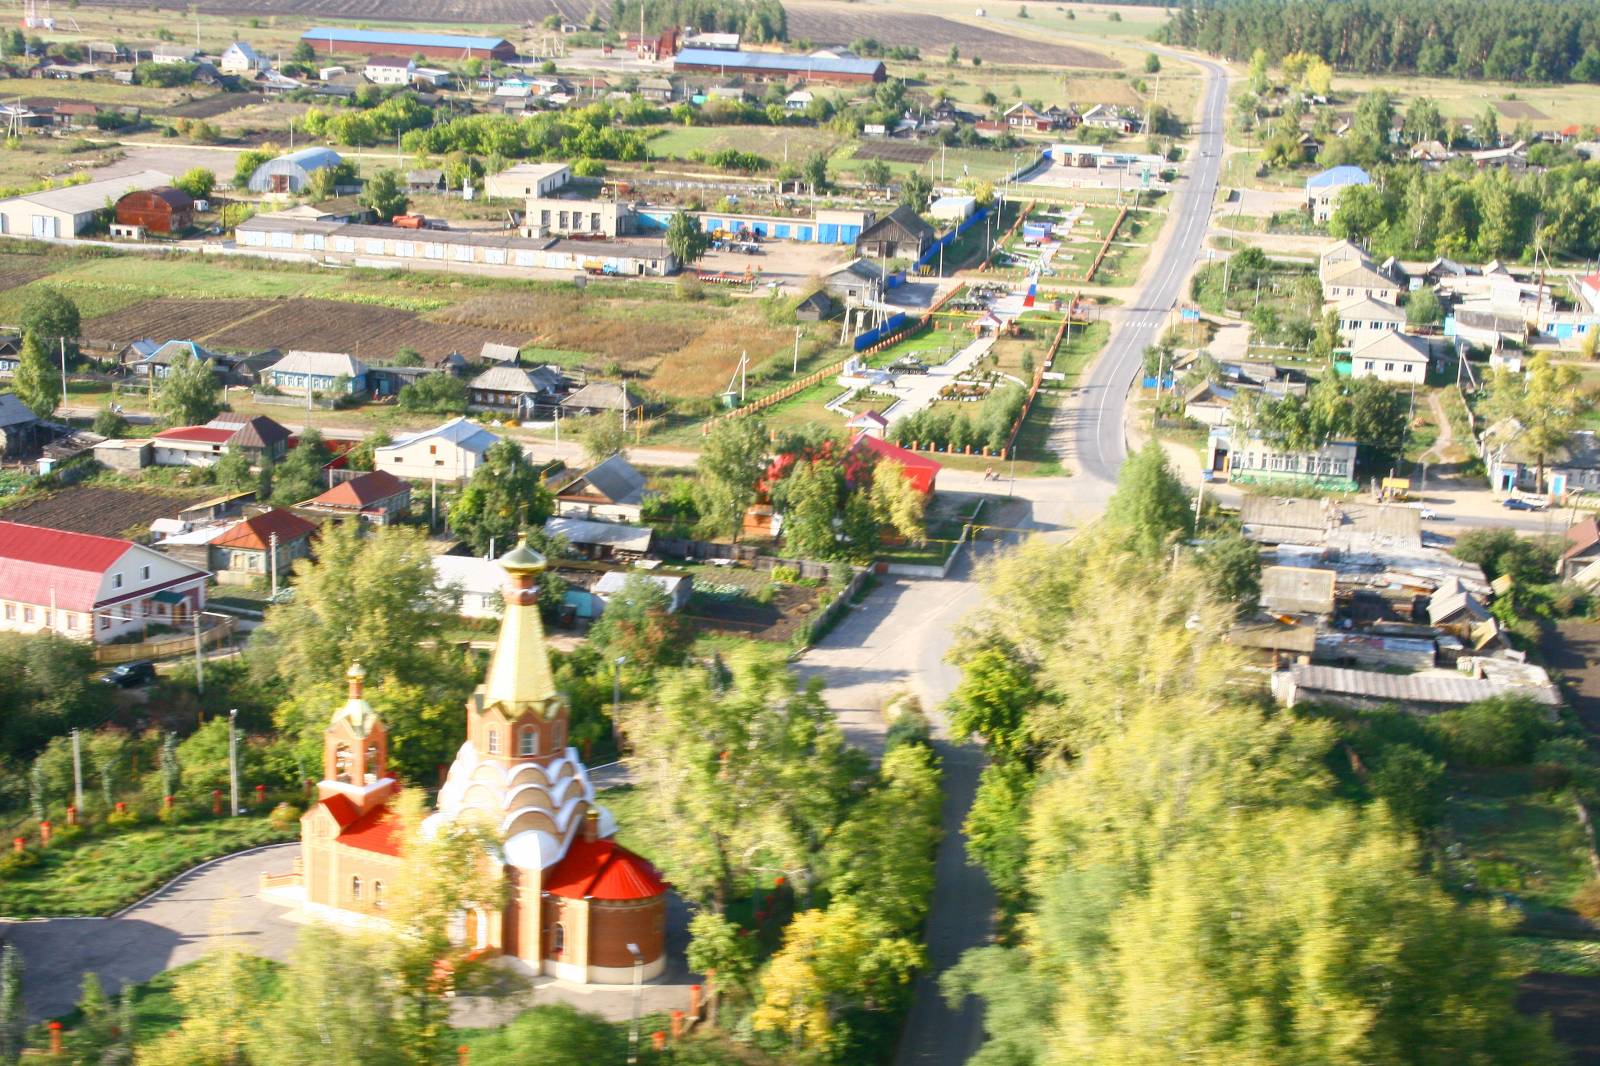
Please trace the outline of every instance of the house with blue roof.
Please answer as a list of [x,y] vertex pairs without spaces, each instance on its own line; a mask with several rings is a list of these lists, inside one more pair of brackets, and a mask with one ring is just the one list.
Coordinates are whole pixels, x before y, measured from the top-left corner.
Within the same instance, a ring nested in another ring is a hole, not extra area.
[[1357,185],[1370,185],[1372,179],[1364,169],[1350,164],[1333,167],[1307,178],[1305,185],[1309,210],[1315,222],[1326,223],[1336,208],[1340,196],[1346,188]]
[[132,376],[145,381],[161,381],[167,377],[175,363],[186,357],[211,362],[216,373],[223,374],[229,361],[206,349],[192,340],[170,340],[158,346],[151,340],[134,341],[124,351],[124,370]]
[[381,55],[386,54],[415,55],[464,61],[475,58],[510,62],[517,58],[516,48],[504,38],[440,33],[409,32],[381,29],[363,29],[321,26],[303,32],[301,39],[311,44],[321,54]]

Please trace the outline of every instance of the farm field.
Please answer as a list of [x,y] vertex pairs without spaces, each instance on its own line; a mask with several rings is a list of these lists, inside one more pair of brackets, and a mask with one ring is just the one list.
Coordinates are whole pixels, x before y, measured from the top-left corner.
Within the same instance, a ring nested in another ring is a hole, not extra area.
[[846,42],[869,36],[889,45],[915,45],[925,57],[943,56],[954,43],[964,59],[981,58],[985,63],[1009,61],[1043,65],[1114,69],[1120,64],[1099,51],[1082,45],[1047,43],[1034,36],[1020,36],[935,15],[892,8],[842,3],[806,3],[788,5],[789,38],[817,42]]
[[806,127],[733,126],[663,126],[652,129],[649,144],[651,157],[685,159],[695,151],[710,153],[728,149],[754,153],[781,164],[787,152],[791,162],[799,163],[816,150],[832,154],[844,141],[829,130]]
[[390,358],[402,348],[410,346],[426,358],[434,361],[454,352],[476,354],[485,342],[521,345],[526,337],[516,332],[458,324],[447,325],[431,322],[410,311],[348,302],[299,298],[268,305],[208,337],[224,349],[304,348],[309,350],[347,352],[371,362]]
[[173,517],[187,504],[214,494],[214,490],[182,491],[153,491],[84,485],[64,491],[8,497],[0,513],[5,520],[67,531],[114,537],[133,532],[144,534],[153,520],[163,517]]

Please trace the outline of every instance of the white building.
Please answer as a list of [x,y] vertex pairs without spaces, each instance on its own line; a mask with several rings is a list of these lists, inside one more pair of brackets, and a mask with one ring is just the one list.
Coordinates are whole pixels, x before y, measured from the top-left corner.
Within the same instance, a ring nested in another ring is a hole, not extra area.
[[967,195],[950,195],[940,197],[931,204],[928,212],[931,217],[949,223],[960,223],[975,213],[977,205],[975,197]]
[[240,41],[231,44],[223,53],[219,60],[218,69],[224,74],[245,74],[267,69],[270,65],[267,61],[261,58],[248,43]]
[[1372,180],[1369,174],[1360,167],[1342,164],[1307,178],[1305,185],[1308,208],[1315,222],[1324,223],[1329,220],[1345,190],[1356,185],[1370,185]]
[[461,416],[430,430],[403,435],[395,439],[394,443],[374,449],[374,469],[383,470],[398,477],[414,480],[460,483],[470,478],[484,461],[487,450],[502,438]]
[[488,175],[485,181],[485,194],[492,198],[521,199],[549,197],[571,180],[570,165],[563,163],[524,163],[512,166],[495,174]]
[[505,584],[505,571],[496,560],[468,556],[434,555],[431,560],[434,571],[434,586],[441,591],[451,590],[460,597],[459,615],[466,618],[481,619],[502,617],[504,606],[502,590]]
[[1430,359],[1429,345],[1426,339],[1395,332],[1370,334],[1361,344],[1352,344],[1351,373],[1353,378],[1374,377],[1386,382],[1423,384],[1425,380]]
[[162,172],[146,170],[124,176],[30,193],[0,201],[0,234],[49,239],[71,239],[90,226],[126,193],[171,184],[172,175]]
[[408,58],[393,56],[373,56],[367,60],[364,70],[365,78],[374,84],[400,86],[411,84],[416,70],[416,63]]
[[182,626],[191,622],[195,611],[203,610],[209,572],[129,541],[0,521],[0,630],[28,633],[51,632],[73,638],[102,643],[140,632],[153,625]]
[[1340,334],[1352,348],[1359,347],[1374,338],[1389,332],[1401,330],[1405,324],[1405,312],[1394,304],[1362,296],[1341,303],[1337,307]]
[[1358,447],[1354,442],[1328,442],[1314,451],[1294,451],[1275,444],[1259,433],[1246,433],[1236,449],[1232,443],[1239,433],[1230,424],[1212,428],[1208,437],[1205,471],[1218,479],[1232,482],[1262,484],[1299,484],[1353,491],[1356,487],[1355,470]]

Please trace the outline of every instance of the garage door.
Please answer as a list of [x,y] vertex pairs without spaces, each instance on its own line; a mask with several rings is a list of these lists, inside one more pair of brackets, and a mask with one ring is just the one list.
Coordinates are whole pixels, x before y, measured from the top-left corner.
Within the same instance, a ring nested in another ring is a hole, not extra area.
[[813,231],[811,227],[806,226],[798,227],[798,239],[802,241],[809,242],[813,239]]
[[839,227],[835,224],[820,224],[819,229],[819,241],[822,243],[831,244],[839,242]]
[[779,224],[775,226],[774,234],[777,239],[788,239],[791,235],[791,227],[786,224]]
[[32,236],[39,238],[57,238],[59,234],[58,220],[55,216],[43,215],[31,215],[32,225]]

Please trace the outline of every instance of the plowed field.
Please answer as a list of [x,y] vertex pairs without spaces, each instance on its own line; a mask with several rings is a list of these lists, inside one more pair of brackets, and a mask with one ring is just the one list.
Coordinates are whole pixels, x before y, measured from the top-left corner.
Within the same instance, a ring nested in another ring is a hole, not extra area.
[[924,58],[940,59],[954,43],[965,61],[978,56],[986,64],[1028,64],[1114,70],[1122,65],[1107,56],[1087,48],[1021,38],[931,15],[882,9],[862,9],[850,4],[818,4],[787,4],[789,39],[846,44],[860,38],[872,37],[886,45],[915,45]]
[[478,352],[486,341],[521,346],[529,340],[529,335],[478,326],[432,323],[409,311],[336,301],[296,299],[277,303],[274,307],[217,333],[211,339],[218,347],[239,349],[290,348],[351,353],[357,357],[375,361],[390,358],[402,348],[410,347],[431,361],[457,351],[470,356]]
[[0,512],[5,520],[59,530],[114,537],[134,532],[145,533],[153,520],[163,517],[175,517],[187,505],[206,496],[208,491],[166,493],[93,486],[82,486],[29,498]]
[[179,13],[196,9],[207,15],[275,15],[289,17],[318,17],[381,21],[398,19],[411,22],[472,23],[503,23],[511,25],[540,21],[553,12],[581,24],[587,21],[589,7],[572,0],[443,0],[419,7],[398,4],[393,0],[200,0],[198,5],[172,0],[81,0],[86,6],[149,9],[169,9]]

